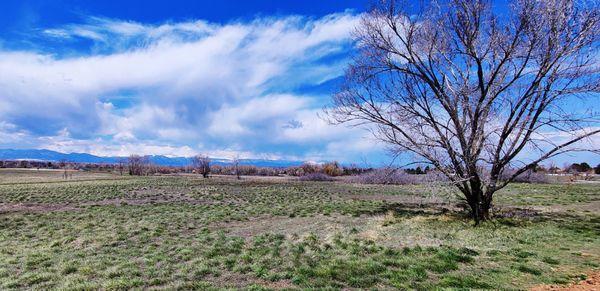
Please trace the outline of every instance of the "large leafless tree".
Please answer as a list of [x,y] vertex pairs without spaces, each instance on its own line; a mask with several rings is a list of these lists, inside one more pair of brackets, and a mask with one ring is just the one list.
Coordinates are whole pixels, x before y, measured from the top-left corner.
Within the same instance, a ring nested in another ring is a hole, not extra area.
[[[454,0],[444,3],[432,2],[421,7],[420,13],[408,13],[401,4],[390,1],[382,1],[363,17],[355,33],[358,50],[356,59],[348,70],[345,84],[333,99],[333,105],[326,111],[334,122],[369,126],[377,137],[399,152],[406,151],[432,164],[456,185],[468,203],[476,223],[489,218],[494,194],[518,176],[543,161],[568,151],[597,149],[577,148],[580,142],[600,132],[599,119],[593,107],[600,107],[599,52],[600,15],[597,1],[521,0],[510,2],[507,13],[499,13],[495,7],[498,3],[481,0]],[[586,103],[590,110],[581,109]]]

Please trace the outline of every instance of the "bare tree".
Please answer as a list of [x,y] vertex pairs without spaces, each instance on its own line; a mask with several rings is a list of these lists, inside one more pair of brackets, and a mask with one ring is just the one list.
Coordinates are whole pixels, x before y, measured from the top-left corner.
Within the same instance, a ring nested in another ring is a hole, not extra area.
[[149,160],[147,156],[132,155],[127,159],[129,174],[132,175],[136,175],[140,176],[148,174],[147,173],[147,168],[149,164]]
[[202,174],[204,178],[208,178],[210,173],[210,159],[208,156],[204,155],[198,155],[193,157],[192,158],[192,164],[194,168],[197,172],[198,173]]
[[240,172],[240,164],[239,166],[240,160],[239,155],[237,155],[233,158],[232,162],[234,167],[235,174],[238,180],[241,179]]
[[[333,98],[333,105],[325,110],[333,123],[348,123],[355,126],[366,125],[381,140],[389,144],[397,153],[406,152],[433,165],[456,185],[469,205],[476,224],[489,218],[494,193],[523,173],[545,160],[565,152],[591,149],[575,147],[582,141],[600,132],[598,114],[590,110],[569,110],[564,103],[575,101],[597,107],[600,89],[599,72],[599,51],[600,15],[598,2],[563,0],[518,0],[510,3],[508,15],[500,15],[491,9],[491,3],[483,0],[454,0],[443,4],[431,2],[416,15],[407,13],[395,1],[382,1],[364,16],[355,33],[358,46],[357,58],[347,71],[345,84]],[[512,168],[511,176],[502,174]]]
[[125,165],[127,161],[127,159],[123,158],[119,158],[117,162],[118,162],[118,165],[117,165],[120,175],[122,176],[124,171]]
[[69,169],[68,162],[66,160],[62,159],[59,162],[59,167],[64,170],[62,176],[64,180],[68,179],[68,167]]

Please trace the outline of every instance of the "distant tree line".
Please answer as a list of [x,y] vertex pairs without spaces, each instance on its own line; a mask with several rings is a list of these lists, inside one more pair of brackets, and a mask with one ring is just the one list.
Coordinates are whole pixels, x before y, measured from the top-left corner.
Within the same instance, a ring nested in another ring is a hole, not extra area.
[[[304,176],[312,174],[321,174],[331,177],[357,175],[374,171],[373,167],[361,167],[355,164],[343,165],[335,161],[324,163],[305,163],[299,166],[279,167],[263,167],[241,164],[238,158],[229,164],[213,164],[208,156],[199,155],[191,158],[190,166],[163,166],[152,164],[148,156],[131,155],[130,157],[124,158],[113,164],[105,163],[79,163],[63,161],[54,162],[48,161],[8,160],[0,160],[0,168],[22,168],[45,169],[64,169],[84,171],[111,172],[122,175],[127,174],[141,176],[160,174],[173,174],[182,173],[199,174],[206,178],[212,175],[261,176]],[[555,165],[550,165],[546,167],[539,165],[531,170],[530,173],[551,174],[559,174],[563,173],[576,174],[600,174],[600,164],[593,168],[586,162],[569,164],[559,167]],[[401,169],[402,173],[417,175],[426,174],[434,170],[428,166]]]

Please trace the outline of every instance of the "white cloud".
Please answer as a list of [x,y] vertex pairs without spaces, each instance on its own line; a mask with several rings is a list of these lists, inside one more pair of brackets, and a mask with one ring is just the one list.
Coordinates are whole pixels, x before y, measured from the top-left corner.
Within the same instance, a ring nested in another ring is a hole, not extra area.
[[163,38],[170,39],[184,39],[191,36],[200,37],[213,32],[219,25],[214,25],[202,20],[177,23],[166,23],[159,25],[152,25],[144,24],[132,21],[126,21],[101,17],[88,17],[85,23],[81,24],[70,24],[57,28],[53,28],[42,30],[47,36],[58,38],[72,38],[77,37],[90,39],[96,41],[106,41],[110,39],[110,43],[105,43],[105,45],[114,46],[123,42],[128,42],[134,39],[137,41],[143,40],[149,42]]
[[156,155],[162,155],[171,157],[192,156],[198,153],[197,151],[188,146],[176,146],[165,144],[161,144],[141,142],[130,143],[128,142],[106,141],[99,138],[88,140],[83,140],[73,139],[66,136],[57,135],[57,136],[38,137],[39,144],[38,148],[58,151],[63,152],[89,153],[94,155],[103,156],[127,156],[131,154]]
[[19,130],[16,125],[6,122],[0,120],[0,147],[9,144],[15,144],[22,143],[28,135],[25,131]]
[[[277,19],[257,20],[248,24],[231,24],[208,29],[193,29],[199,26],[196,22],[177,24],[168,24],[152,27],[127,22],[101,21],[95,25],[70,26],[68,35],[83,31],[92,31],[84,34],[94,39],[106,37],[102,33],[107,30],[125,37],[135,32],[147,34],[172,35],[174,30],[185,28],[189,31],[211,32],[195,41],[164,41],[162,37],[146,45],[106,55],[95,55],[61,59],[48,55],[25,52],[0,52],[0,91],[4,102],[17,107],[15,111],[23,111],[24,107],[35,110],[42,106],[51,115],[68,108],[77,110],[104,95],[121,90],[147,90],[152,92],[143,98],[152,99],[167,99],[190,98],[206,102],[221,102],[253,97],[270,88],[261,87],[268,80],[283,76],[302,78],[298,75],[290,76],[285,72],[300,64],[317,60],[327,54],[318,52],[320,47],[337,47],[348,40],[348,34],[356,17],[345,14],[338,14],[316,21],[304,21],[296,17]],[[319,75],[331,77],[331,72],[324,71]],[[340,25],[347,26],[346,31],[339,29]]]
[[[46,37],[63,39],[66,44],[79,37],[94,41],[94,48],[77,56],[61,56],[60,52],[0,51],[0,122],[16,125],[14,130],[28,136],[37,146],[63,151],[77,151],[108,155],[146,154],[191,155],[201,151],[222,156],[300,158],[310,152],[313,157],[318,150],[338,151],[344,143],[354,151],[368,150],[360,145],[365,131],[332,126],[317,117],[324,96],[308,96],[293,93],[298,86],[317,85],[342,75],[347,58],[344,54],[350,45],[350,34],[360,17],[349,13],[337,13],[318,19],[309,19],[297,16],[258,18],[249,22],[237,22],[221,25],[200,20],[154,25],[111,19],[91,17],[84,24],[73,24],[41,30]],[[289,126],[293,120],[297,126]]]
[[307,106],[310,101],[305,98],[289,95],[268,95],[270,96],[252,99],[247,102],[233,106],[226,104],[217,111],[212,113],[210,117],[211,121],[208,131],[210,134],[220,136],[232,136],[247,135],[253,133],[253,126],[261,126],[276,127],[280,120],[293,117],[296,111]]

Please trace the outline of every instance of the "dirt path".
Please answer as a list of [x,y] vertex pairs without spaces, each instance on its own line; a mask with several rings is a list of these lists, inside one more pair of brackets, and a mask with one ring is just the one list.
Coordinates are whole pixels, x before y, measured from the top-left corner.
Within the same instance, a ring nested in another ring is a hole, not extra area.
[[529,290],[535,291],[558,290],[600,290],[600,270],[592,273],[588,274],[587,279],[579,282],[578,283],[574,283],[564,286],[549,285],[545,285],[535,286]]
[[114,206],[131,205],[147,205],[169,203],[185,203],[193,205],[204,204],[208,204],[217,203],[208,200],[194,199],[185,197],[169,198],[163,198],[156,196],[158,197],[153,197],[134,199],[119,198],[85,202],[61,203],[0,203],[0,214],[19,212],[43,212],[66,211],[74,211],[81,210],[86,207],[97,206],[106,206],[110,205]]
[[0,214],[18,212],[40,212],[63,211],[74,211],[81,209],[73,205],[61,204],[48,204],[26,203],[0,203]]

